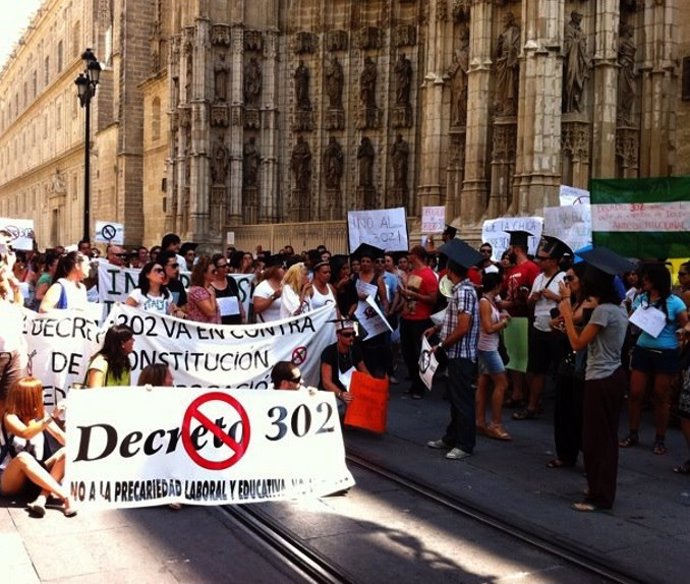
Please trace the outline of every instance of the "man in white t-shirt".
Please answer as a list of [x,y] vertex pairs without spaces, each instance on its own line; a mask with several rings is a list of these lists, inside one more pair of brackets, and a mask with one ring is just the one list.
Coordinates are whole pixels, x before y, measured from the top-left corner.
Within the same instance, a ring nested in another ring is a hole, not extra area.
[[553,364],[557,363],[562,359],[566,346],[566,339],[551,329],[550,324],[552,317],[551,311],[558,308],[560,300],[560,283],[564,281],[565,273],[560,271],[559,263],[564,253],[573,253],[566,244],[554,237],[544,236],[545,241],[534,258],[541,271],[534,281],[527,301],[534,311],[534,322],[530,331],[527,376],[529,391],[529,399],[527,407],[514,413],[512,419],[521,420],[534,418],[537,414],[546,377]]

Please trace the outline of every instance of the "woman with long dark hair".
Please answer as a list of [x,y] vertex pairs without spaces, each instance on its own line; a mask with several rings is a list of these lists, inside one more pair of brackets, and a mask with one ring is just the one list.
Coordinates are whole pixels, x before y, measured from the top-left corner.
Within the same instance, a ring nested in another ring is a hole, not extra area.
[[131,386],[131,365],[129,359],[129,355],[133,350],[134,343],[133,332],[129,326],[117,323],[109,328],[105,336],[102,349],[94,355],[88,365],[86,377],[86,387],[91,388],[109,386]]
[[88,257],[77,251],[72,251],[61,257],[54,275],[52,284],[41,301],[39,312],[46,312],[54,308],[63,309],[86,309],[88,301],[86,287],[82,282],[89,274],[89,264]]
[[670,414],[670,403],[671,385],[678,373],[680,366],[679,343],[676,331],[688,324],[688,313],[684,302],[677,296],[671,293],[671,274],[664,264],[656,263],[642,266],[642,292],[632,304],[632,311],[654,309],[662,312],[665,318],[665,326],[656,337],[643,330],[640,334],[632,353],[631,366],[629,404],[629,434],[619,442],[621,447],[636,446],[639,442],[639,430],[643,397],[649,381],[652,380],[655,409],[654,417],[656,432],[653,448],[655,454],[661,455],[666,453],[665,436]]
[[246,321],[245,311],[240,296],[239,288],[236,280],[228,274],[228,261],[224,254],[217,253],[212,256],[212,262],[216,270],[215,278],[212,280],[211,285],[215,290],[215,294],[220,310],[222,324],[241,324]]
[[189,319],[198,322],[213,324],[221,324],[221,319],[220,310],[216,298],[215,288],[211,284],[216,277],[217,271],[210,257],[206,256],[200,256],[192,269],[188,294],[187,315]]
[[145,264],[139,274],[138,287],[134,289],[126,300],[126,304],[132,306],[141,308],[145,311],[163,315],[167,315],[173,313],[176,309],[171,292],[164,283],[166,277],[165,272],[162,266],[156,262],[151,261]]
[[605,248],[597,248],[579,254],[588,265],[584,276],[583,287],[584,296],[596,299],[597,303],[588,322],[580,332],[576,327],[571,299],[566,298],[560,302],[559,309],[570,345],[574,351],[587,350],[587,362],[585,374],[582,447],[588,486],[584,502],[573,504],[575,510],[588,512],[612,508],[615,499],[618,462],[618,446],[617,442],[618,422],[627,384],[627,376],[621,362],[621,351],[625,337],[628,321],[614,284],[614,275],[629,270],[630,263]]

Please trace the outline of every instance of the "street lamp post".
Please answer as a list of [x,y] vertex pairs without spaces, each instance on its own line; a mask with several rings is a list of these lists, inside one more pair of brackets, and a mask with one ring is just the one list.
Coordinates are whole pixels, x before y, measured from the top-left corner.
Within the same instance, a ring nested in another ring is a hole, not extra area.
[[76,86],[81,107],[85,108],[84,184],[83,240],[90,240],[90,106],[91,100],[95,95],[97,86],[100,78],[101,66],[91,49],[88,47],[81,57],[84,62],[85,67],[84,72],[79,74],[75,81]]

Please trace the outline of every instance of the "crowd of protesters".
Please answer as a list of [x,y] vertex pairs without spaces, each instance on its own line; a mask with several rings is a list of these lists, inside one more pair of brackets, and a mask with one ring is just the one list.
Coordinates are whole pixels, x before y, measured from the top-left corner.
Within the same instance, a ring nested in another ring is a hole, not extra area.
[[[678,287],[674,289],[668,265],[659,261],[631,263],[600,247],[581,255],[583,263],[574,263],[575,253],[555,237],[546,237],[534,256],[528,254],[528,232],[511,232],[509,249],[495,262],[488,242],[475,249],[456,237],[455,229],[447,227],[440,247],[416,245],[406,252],[391,253],[364,243],[350,255],[333,254],[322,245],[297,255],[290,244],[273,253],[258,247],[253,253],[228,247],[225,253],[199,254],[195,243],[183,243],[176,234],[167,234],[158,246],[127,249],[109,244],[103,255],[86,240],[70,251],[60,247],[42,253],[10,252],[9,234],[0,232],[2,267],[0,311],[11,316],[12,303],[43,312],[57,308],[82,308],[89,300],[88,290],[97,284],[93,262],[140,269],[138,283],[126,303],[146,311],[207,323],[231,325],[272,322],[333,304],[337,341],[322,354],[320,389],[334,392],[343,409],[353,399],[347,390],[352,369],[400,384],[398,365],[403,360],[409,382],[404,393],[411,399],[422,400],[428,391],[418,368],[423,338],[427,336],[446,379],[451,419],[443,436],[427,443],[428,447],[446,450],[446,458],[457,461],[473,454],[477,434],[499,440],[512,440],[505,423],[504,407],[512,409],[512,421],[530,420],[542,414],[541,398],[551,379],[555,391],[554,434],[557,457],[546,463],[549,468],[573,467],[582,451],[588,482],[587,499],[574,507],[583,512],[611,508],[615,498],[618,449],[637,446],[641,441],[641,411],[650,392],[654,409],[654,453],[666,454],[665,436],[673,408],[677,413],[685,440],[690,448],[690,347],[684,347],[690,301],[690,265],[684,263],[678,272]],[[35,414],[4,412],[14,387],[33,392],[31,383],[23,382],[19,362],[20,342],[11,326],[0,338],[0,413],[3,425],[19,438],[33,437],[35,424],[61,438],[38,406]],[[129,385],[129,359],[133,341],[130,330],[110,328],[101,351],[89,361],[86,386]],[[63,455],[43,460],[46,471],[23,465],[24,476],[42,489],[33,503],[38,515],[49,491],[63,500],[65,515],[74,513],[66,494],[55,485],[64,469]],[[373,301],[392,329],[370,336],[356,322],[358,313]],[[663,314],[664,326],[655,336],[630,324],[628,318],[636,310],[655,310]],[[503,333],[518,318],[527,320],[524,336],[506,348]],[[246,311],[233,273],[250,277],[250,308]],[[0,460],[0,493],[10,493],[15,484],[6,461]],[[627,394],[629,411],[629,432],[619,440],[617,422]],[[297,374],[287,366],[283,385],[298,385]],[[526,372],[510,358],[521,351],[527,354]],[[690,474],[690,460],[672,468],[677,473]],[[190,272],[190,286],[183,286],[179,272]]]

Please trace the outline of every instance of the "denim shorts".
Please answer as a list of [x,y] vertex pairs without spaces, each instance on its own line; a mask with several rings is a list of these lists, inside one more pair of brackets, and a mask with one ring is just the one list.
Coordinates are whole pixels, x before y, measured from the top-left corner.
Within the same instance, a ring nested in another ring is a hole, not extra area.
[[635,346],[632,352],[631,364],[630,368],[647,374],[674,374],[678,373],[680,366],[680,354],[678,349],[651,349]]
[[498,351],[490,351],[478,350],[478,356],[479,374],[488,374],[490,375],[504,373],[505,371],[505,367]]

